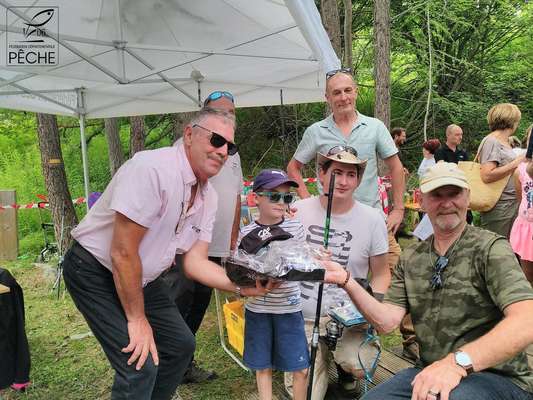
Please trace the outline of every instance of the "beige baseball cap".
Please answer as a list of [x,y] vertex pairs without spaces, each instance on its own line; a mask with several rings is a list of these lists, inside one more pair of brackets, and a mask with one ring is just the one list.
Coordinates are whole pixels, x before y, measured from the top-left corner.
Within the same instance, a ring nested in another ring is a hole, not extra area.
[[450,163],[442,161],[427,169],[420,182],[420,188],[422,193],[427,193],[443,186],[450,185],[456,186],[467,189],[470,189],[466,176],[456,163]]

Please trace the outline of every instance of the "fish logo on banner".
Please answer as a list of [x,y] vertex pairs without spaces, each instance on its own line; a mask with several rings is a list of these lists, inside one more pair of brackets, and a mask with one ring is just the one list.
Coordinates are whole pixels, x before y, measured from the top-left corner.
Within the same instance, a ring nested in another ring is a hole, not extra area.
[[6,11],[6,26],[11,28],[6,33],[6,66],[47,66],[58,65],[58,44],[57,40],[59,39],[58,7],[9,7]]

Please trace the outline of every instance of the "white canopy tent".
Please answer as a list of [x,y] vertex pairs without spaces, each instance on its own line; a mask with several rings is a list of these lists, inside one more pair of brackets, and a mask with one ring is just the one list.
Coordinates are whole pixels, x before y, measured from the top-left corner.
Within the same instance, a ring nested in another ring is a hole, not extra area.
[[[244,107],[280,104],[280,94],[285,105],[323,100],[325,72],[339,67],[340,63],[332,48],[313,0],[100,0],[96,1],[76,0],[0,0],[5,18],[0,41],[0,107],[35,112],[74,116],[79,118],[80,126],[86,197],[89,193],[88,167],[84,133],[84,119],[182,112],[198,110],[205,96],[215,90],[228,90],[236,96],[236,107]],[[57,65],[8,65],[8,43],[32,42],[27,29],[36,26],[40,11],[50,7],[53,2],[53,20],[42,23],[39,28],[57,48]]]

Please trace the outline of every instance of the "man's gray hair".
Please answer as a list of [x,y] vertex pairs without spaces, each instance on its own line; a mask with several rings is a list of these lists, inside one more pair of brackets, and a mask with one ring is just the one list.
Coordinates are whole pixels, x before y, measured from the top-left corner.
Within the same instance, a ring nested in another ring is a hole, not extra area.
[[235,130],[236,126],[236,121],[234,115],[223,110],[208,107],[204,107],[190,120],[188,125],[200,124],[207,119],[213,117],[221,119],[225,124],[232,125]]

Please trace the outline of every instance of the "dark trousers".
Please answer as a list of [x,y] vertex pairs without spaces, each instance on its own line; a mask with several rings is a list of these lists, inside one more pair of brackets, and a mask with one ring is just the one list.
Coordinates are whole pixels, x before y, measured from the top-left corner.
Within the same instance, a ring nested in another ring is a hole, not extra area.
[[172,397],[185,372],[194,352],[195,343],[194,338],[169,296],[168,288],[160,277],[143,288],[145,313],[152,329],[159,357],[159,366],[155,366],[150,354],[141,370],[137,371],[134,363],[128,367],[127,362],[132,353],[122,353],[121,349],[127,346],[129,342],[126,317],[117,293],[111,272],[103,266],[88,252],[75,242],[66,255],[63,263],[65,284],[78,309],[82,313],[95,336],[100,343],[111,365],[115,371],[115,375],[111,398],[115,400],[123,399],[134,400],[140,399],[166,400]]
[[[177,255],[176,258],[175,266],[166,273],[163,278],[170,289],[170,296],[174,301],[180,313],[190,330],[195,335],[200,326],[211,300],[212,288],[187,278],[183,272],[182,255]],[[209,257],[209,260],[221,265],[221,257]]]

